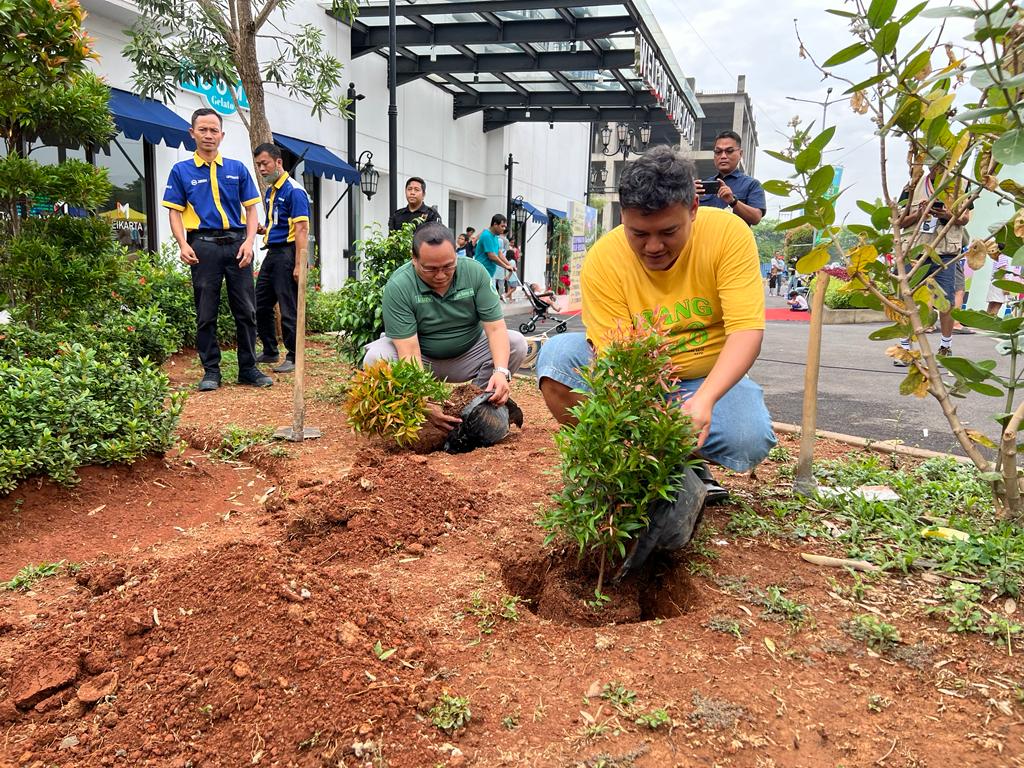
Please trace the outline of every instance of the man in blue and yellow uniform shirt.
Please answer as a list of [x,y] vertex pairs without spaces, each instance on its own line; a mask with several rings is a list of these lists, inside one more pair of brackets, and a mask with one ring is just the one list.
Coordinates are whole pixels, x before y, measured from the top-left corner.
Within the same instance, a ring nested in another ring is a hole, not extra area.
[[267,218],[264,242],[266,254],[259,271],[256,286],[256,318],[258,335],[263,346],[263,353],[257,358],[257,362],[276,363],[279,356],[273,310],[275,303],[280,306],[283,339],[287,352],[285,362],[271,370],[278,373],[292,372],[295,368],[296,327],[299,269],[297,254],[303,257],[307,255],[310,208],[307,192],[283,170],[282,153],[276,145],[266,142],[254,150],[254,160],[257,170],[267,185],[264,200]]
[[218,149],[224,136],[220,115],[210,109],[198,109],[192,116],[190,134],[198,146],[192,158],[176,163],[171,170],[162,204],[168,208],[171,230],[179,246],[181,260],[190,266],[197,314],[197,350],[205,372],[198,386],[199,391],[217,390],[221,380],[220,365],[221,355],[217,340],[217,320],[222,281],[227,283],[229,305],[235,321],[237,337],[238,383],[261,387],[270,387],[273,380],[256,367],[255,346],[256,329],[254,284],[252,270],[253,246],[258,226],[256,206],[260,199],[259,192],[247,167],[239,161],[223,158]]

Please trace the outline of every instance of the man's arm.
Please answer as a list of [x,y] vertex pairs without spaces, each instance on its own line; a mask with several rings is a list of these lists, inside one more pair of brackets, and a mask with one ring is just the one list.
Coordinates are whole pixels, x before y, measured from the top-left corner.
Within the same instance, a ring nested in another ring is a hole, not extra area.
[[760,330],[741,330],[728,335],[717,361],[697,391],[683,403],[683,410],[691,416],[694,429],[698,436],[697,448],[702,446],[708,435],[713,407],[726,392],[746,375],[759,355],[764,332]]
[[[510,353],[510,345],[507,328],[503,320],[481,322],[486,336],[494,367],[508,369]],[[509,396],[510,390],[509,383],[504,374],[494,370],[485,391],[494,393],[489,400],[498,405],[505,403]]]
[[489,260],[498,264],[505,269],[509,270],[512,269],[511,264],[498,253],[487,251],[486,255]]
[[[434,427],[446,433],[452,430],[457,424],[461,423],[461,419],[444,413],[441,403],[427,402],[427,419]],[[417,334],[405,339],[391,339],[401,360],[407,360],[412,361],[422,366],[421,351]]]
[[173,237],[178,244],[180,252],[180,258],[183,263],[190,265],[198,264],[198,258],[192,248],[187,241],[187,237],[182,218],[181,211],[173,208],[169,208],[169,221]]
[[738,216],[749,225],[753,226],[759,223],[763,216],[764,200],[764,194],[759,183],[755,182],[756,186],[752,187],[748,196],[748,202],[740,201],[729,187],[723,182],[719,189],[718,196],[731,207]]
[[422,364],[421,351],[417,334],[405,339],[392,339],[399,356],[400,360],[410,360]]
[[246,236],[236,256],[240,268],[245,268],[251,264],[253,257],[253,246],[259,224],[259,217],[256,208],[255,201],[245,206],[246,232]]

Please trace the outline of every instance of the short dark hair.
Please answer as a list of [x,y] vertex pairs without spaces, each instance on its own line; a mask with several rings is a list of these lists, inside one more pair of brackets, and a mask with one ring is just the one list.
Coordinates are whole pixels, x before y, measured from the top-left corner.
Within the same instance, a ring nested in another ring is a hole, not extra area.
[[196,124],[197,119],[203,116],[211,115],[216,116],[223,130],[223,119],[221,115],[211,108],[201,108],[194,111],[191,118],[191,127],[194,128]]
[[736,143],[737,147],[742,148],[742,141],[740,135],[734,131],[730,130],[723,130],[716,135],[715,142],[721,139],[728,139],[732,140]]
[[490,224],[490,226],[506,223],[507,219],[503,214],[498,213],[493,215]]
[[676,203],[689,207],[695,198],[695,183],[696,169],[692,162],[684,158],[679,152],[668,146],[662,145],[653,148],[634,161],[626,165],[620,176],[618,192],[621,209],[637,209],[647,214],[664,209]]
[[414,182],[419,183],[421,190],[425,193],[426,189],[426,185],[424,180],[419,177],[414,176],[408,178],[405,184],[405,190]]
[[267,153],[272,158],[276,160],[283,157],[282,153],[279,147],[272,143],[263,143],[256,147],[252,154],[254,158],[263,153]]
[[437,246],[447,242],[451,244],[454,251],[456,244],[452,231],[446,226],[438,222],[432,222],[420,226],[414,233],[412,244],[412,252],[414,257],[418,258],[420,247],[424,244]]
[[788,296],[789,298],[793,298],[799,295],[797,291],[791,291]]
[[474,227],[470,226],[466,226],[466,234],[468,235],[473,233],[476,231]]

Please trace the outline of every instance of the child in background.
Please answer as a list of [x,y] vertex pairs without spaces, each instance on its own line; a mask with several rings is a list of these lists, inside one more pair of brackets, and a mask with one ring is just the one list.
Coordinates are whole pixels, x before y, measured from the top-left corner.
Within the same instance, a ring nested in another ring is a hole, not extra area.
[[809,311],[809,307],[806,298],[795,291],[791,291],[788,296],[787,304],[790,306],[790,310],[796,312],[804,312]]

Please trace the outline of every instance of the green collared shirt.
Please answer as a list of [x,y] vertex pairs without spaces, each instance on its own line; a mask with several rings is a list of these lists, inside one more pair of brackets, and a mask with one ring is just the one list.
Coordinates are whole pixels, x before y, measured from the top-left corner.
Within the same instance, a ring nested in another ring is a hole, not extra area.
[[411,261],[398,268],[390,277],[384,291],[382,310],[387,338],[402,340],[417,335],[422,355],[436,359],[451,359],[464,354],[479,340],[482,330],[481,323],[502,320],[503,314],[493,281],[483,266],[470,259],[459,259],[450,287],[443,296],[437,294],[418,277]]

